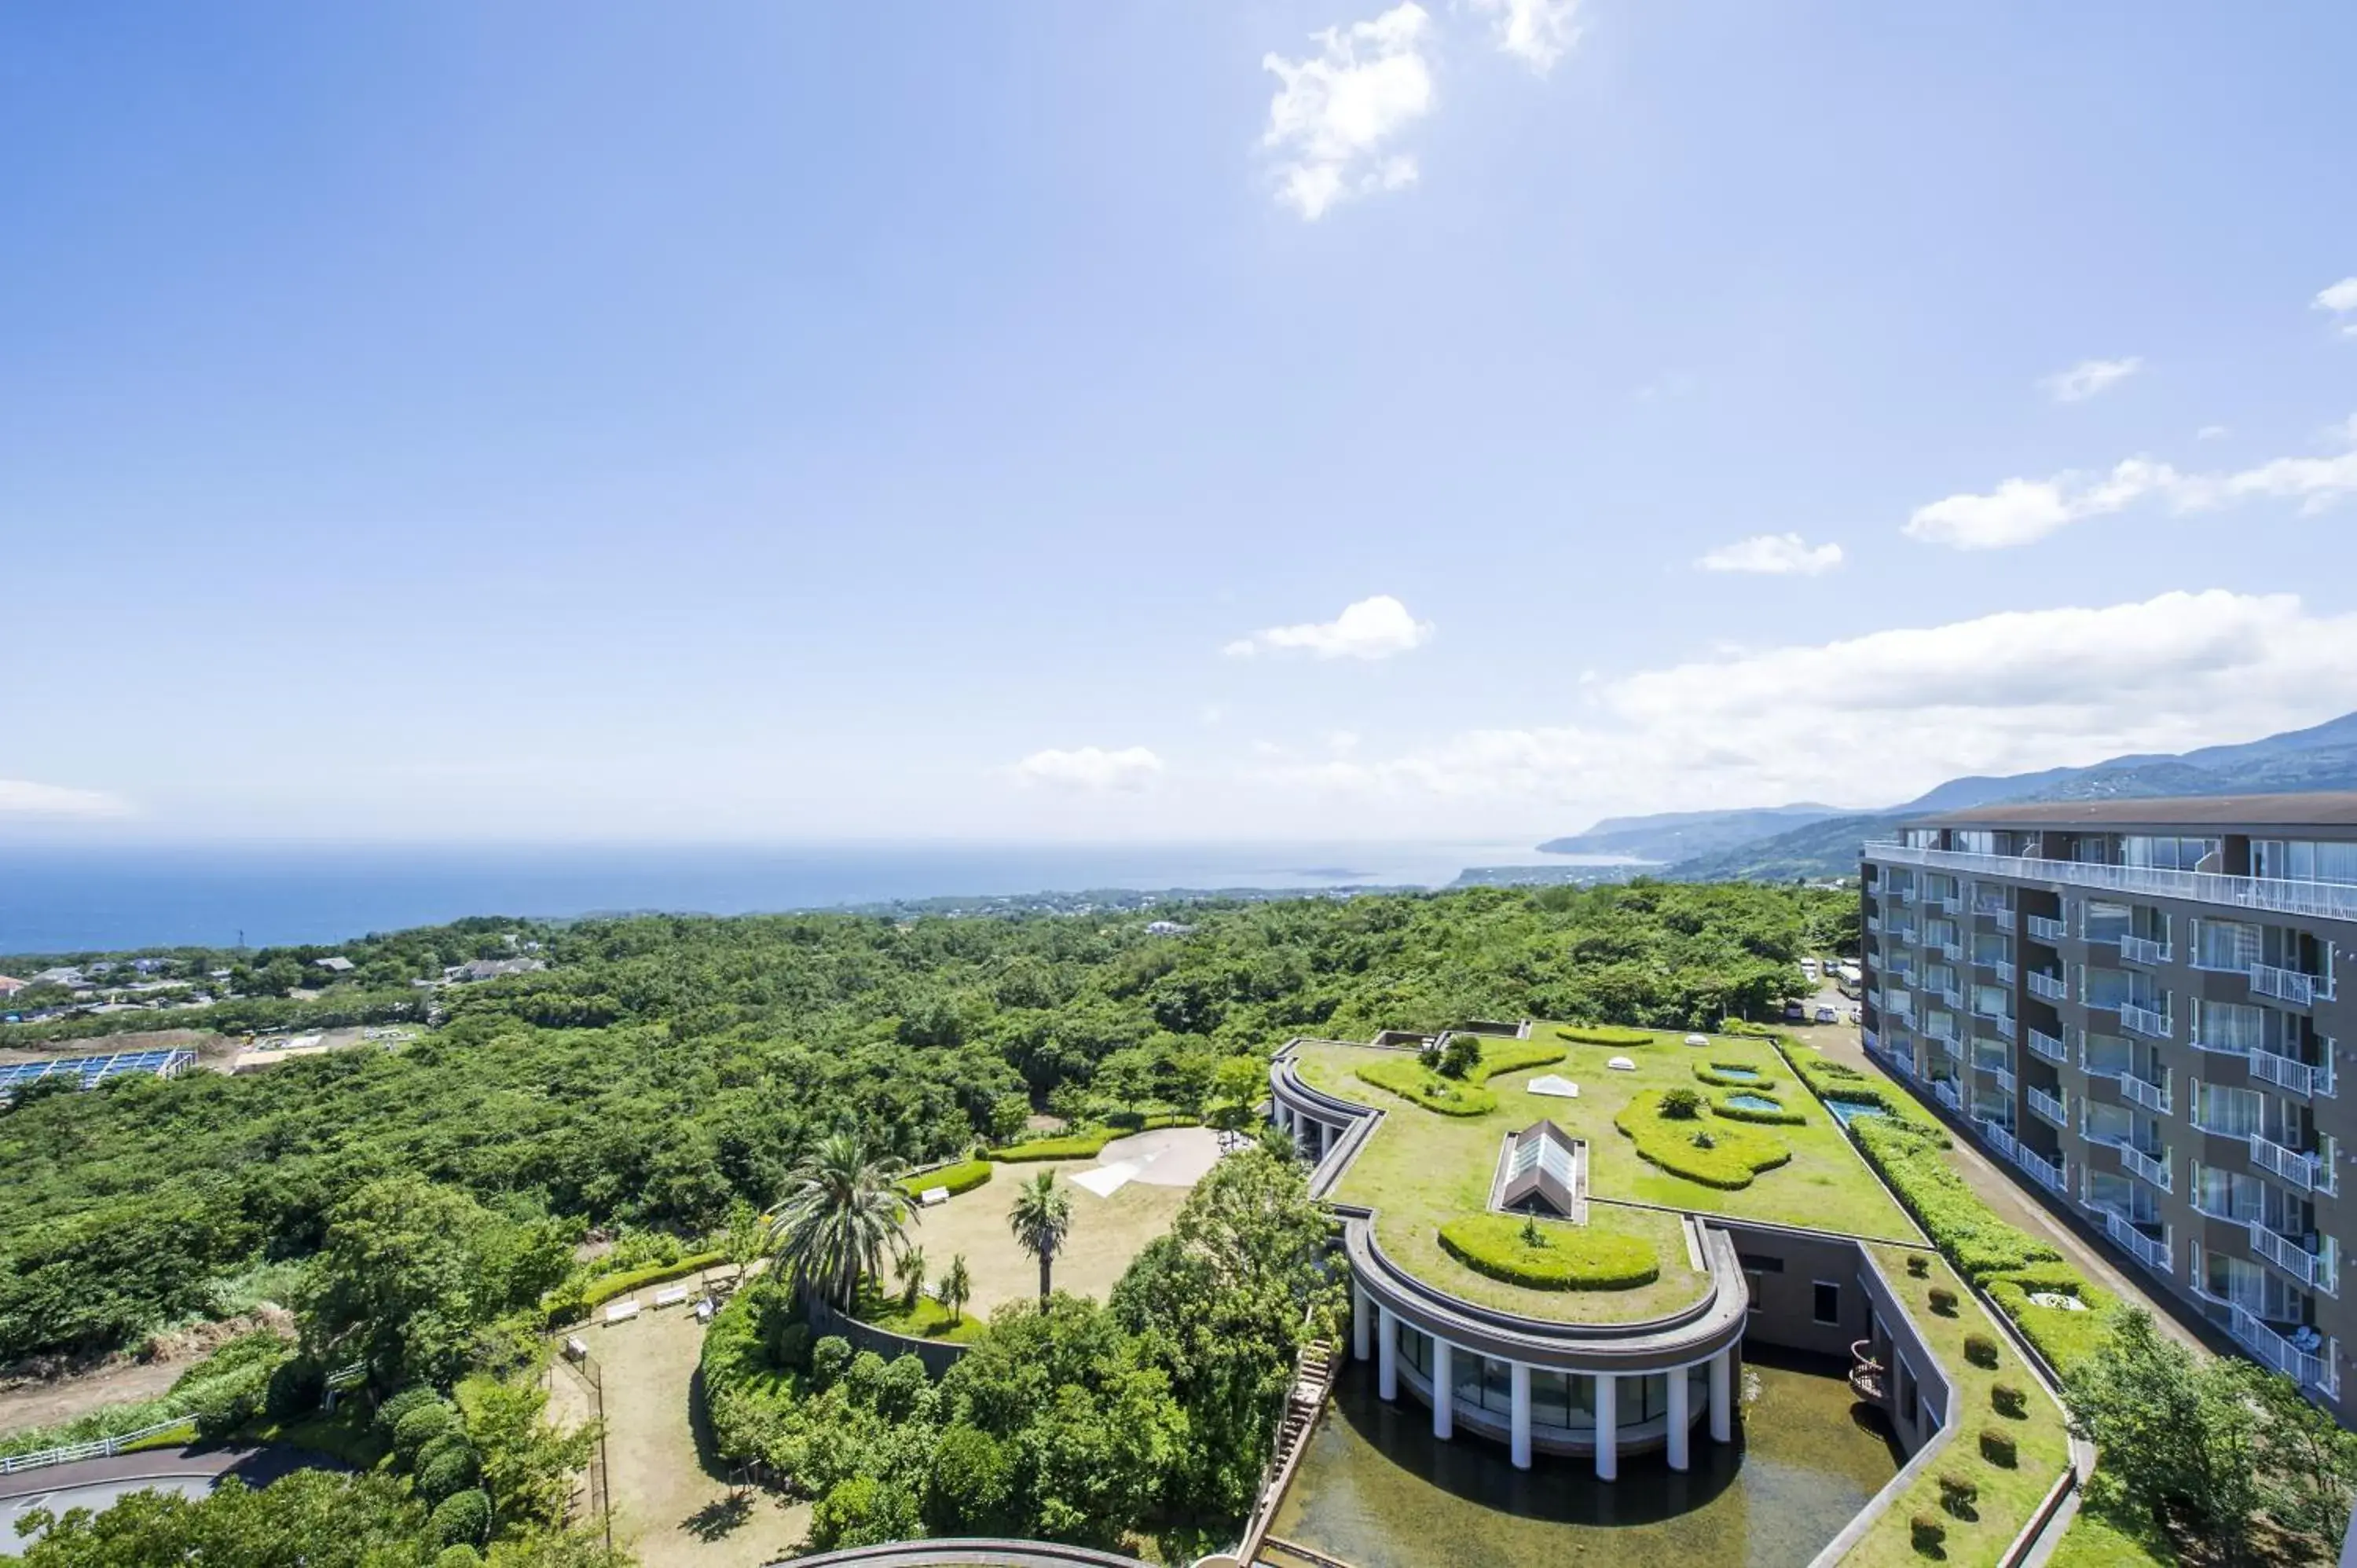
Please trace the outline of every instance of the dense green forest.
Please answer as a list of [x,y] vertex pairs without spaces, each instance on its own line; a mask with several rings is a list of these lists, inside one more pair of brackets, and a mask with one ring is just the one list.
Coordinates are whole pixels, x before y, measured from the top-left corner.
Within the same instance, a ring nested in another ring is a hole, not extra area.
[[[594,1225],[708,1231],[737,1198],[765,1205],[820,1134],[843,1128],[904,1160],[934,1159],[1017,1130],[1036,1108],[1078,1116],[1203,1101],[1223,1058],[1266,1051],[1296,1032],[1344,1036],[1522,1014],[1679,1026],[1766,1010],[1798,983],[1797,954],[1854,940],[1855,900],[1797,888],[1642,885],[1189,908],[1191,935],[1149,936],[1144,916],[893,921],[840,915],[734,919],[640,918],[544,928],[495,919],[346,944],[359,977],[297,1005],[327,1008],[464,957],[538,941],[545,971],[436,991],[444,1022],[416,1044],[290,1062],[259,1077],[118,1080],[95,1092],[29,1093],[0,1120],[0,1158],[13,1199],[0,1214],[0,1359],[120,1348],[161,1324],[214,1312],[248,1270],[316,1253],[336,1209],[371,1183],[404,1176],[444,1188],[523,1239],[500,1244],[524,1251]],[[257,974],[301,957],[266,951],[242,960]]]

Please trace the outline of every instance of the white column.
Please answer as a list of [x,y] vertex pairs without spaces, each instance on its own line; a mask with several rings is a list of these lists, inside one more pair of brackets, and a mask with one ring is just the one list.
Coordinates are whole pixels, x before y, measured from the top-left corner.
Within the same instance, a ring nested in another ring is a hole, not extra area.
[[1689,1469],[1689,1429],[1690,1425],[1689,1368],[1675,1368],[1668,1373],[1667,1438],[1667,1466],[1675,1472]]
[[1432,1339],[1431,1383],[1432,1394],[1432,1433],[1437,1439],[1448,1440],[1453,1437],[1453,1348],[1450,1343],[1436,1335]]
[[1354,1282],[1352,1289],[1351,1326],[1353,1359],[1360,1362],[1367,1361],[1372,1354],[1373,1305],[1362,1285]]
[[1396,1359],[1397,1320],[1388,1306],[1378,1306],[1377,1325],[1378,1394],[1384,1401],[1394,1401],[1397,1395]]
[[1274,1103],[1274,1117],[1275,1124],[1280,1130],[1290,1133],[1293,1129],[1293,1113],[1290,1108],[1280,1100]]
[[1732,1347],[1723,1349],[1710,1359],[1708,1393],[1710,1436],[1715,1443],[1725,1444],[1731,1441],[1732,1431],[1731,1365]]
[[1531,1369],[1526,1363],[1511,1362],[1512,1462],[1516,1468],[1528,1470],[1532,1464],[1531,1424],[1532,1421]]
[[1616,1479],[1618,1469],[1617,1437],[1617,1376],[1610,1373],[1598,1373],[1596,1378],[1595,1424],[1595,1472],[1598,1479],[1609,1481]]

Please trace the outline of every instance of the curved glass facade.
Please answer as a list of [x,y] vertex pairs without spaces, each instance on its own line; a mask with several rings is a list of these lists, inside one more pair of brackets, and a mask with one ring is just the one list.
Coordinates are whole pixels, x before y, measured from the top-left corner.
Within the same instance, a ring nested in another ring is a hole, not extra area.
[[[1552,1432],[1581,1436],[1592,1434],[1595,1425],[1596,1379],[1589,1375],[1533,1368],[1531,1374],[1532,1423],[1534,1432]],[[1462,1410],[1483,1412],[1509,1423],[1512,1414],[1511,1364],[1456,1348],[1449,1360],[1455,1406]],[[1615,1426],[1621,1432],[1667,1417],[1671,1372],[1620,1376],[1616,1394]],[[1435,1357],[1433,1337],[1402,1321],[1397,1326],[1399,1359],[1429,1387]],[[1706,1363],[1683,1369],[1689,1383],[1689,1419],[1698,1418],[1707,1410],[1708,1375]]]

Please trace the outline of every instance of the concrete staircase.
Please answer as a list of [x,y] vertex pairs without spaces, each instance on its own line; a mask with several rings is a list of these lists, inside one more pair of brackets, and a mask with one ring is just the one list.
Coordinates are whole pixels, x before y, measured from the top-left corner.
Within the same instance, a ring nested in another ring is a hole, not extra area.
[[1333,1341],[1312,1340],[1298,1352],[1294,1375],[1259,1499],[1250,1518],[1238,1557],[1243,1563],[1257,1563],[1276,1509],[1331,1390],[1339,1369],[1338,1348]]

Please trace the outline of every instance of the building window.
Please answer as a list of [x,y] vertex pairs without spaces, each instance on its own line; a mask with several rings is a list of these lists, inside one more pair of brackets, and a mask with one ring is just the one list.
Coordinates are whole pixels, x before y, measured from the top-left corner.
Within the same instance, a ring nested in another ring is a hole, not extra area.
[[1764,1311],[1763,1300],[1765,1277],[1760,1271],[1747,1268],[1746,1274],[1749,1290],[1748,1310],[1754,1315]]
[[1822,1325],[1838,1325],[1840,1321],[1841,1293],[1839,1284],[1835,1282],[1818,1281],[1813,1283],[1813,1315],[1815,1322]]

